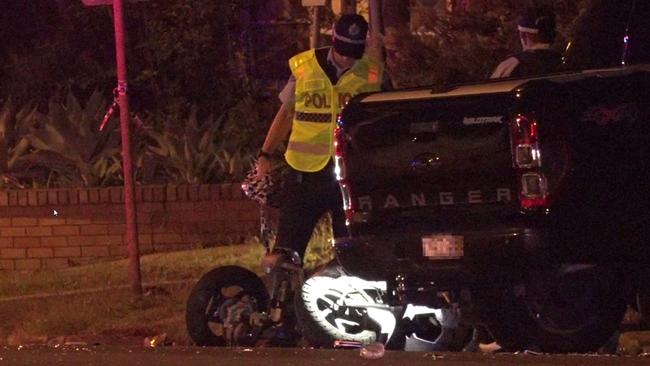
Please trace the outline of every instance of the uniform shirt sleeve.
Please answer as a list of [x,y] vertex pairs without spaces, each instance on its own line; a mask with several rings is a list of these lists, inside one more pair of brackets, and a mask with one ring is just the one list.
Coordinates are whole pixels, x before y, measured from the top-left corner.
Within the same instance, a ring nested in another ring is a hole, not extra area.
[[505,78],[511,76],[512,72],[516,69],[520,62],[516,57],[510,57],[499,64],[494,71],[490,77],[491,79],[500,78]]
[[290,103],[295,103],[295,98],[296,82],[295,78],[292,74],[288,80],[284,87],[278,95],[280,100],[283,104]]

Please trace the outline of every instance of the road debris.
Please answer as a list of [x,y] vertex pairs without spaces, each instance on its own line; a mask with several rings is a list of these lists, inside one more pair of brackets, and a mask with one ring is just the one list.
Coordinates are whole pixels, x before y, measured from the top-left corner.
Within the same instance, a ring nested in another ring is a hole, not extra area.
[[379,342],[374,342],[364,346],[360,350],[360,357],[367,359],[378,359],[383,357],[385,353],[385,348],[383,343]]
[[145,337],[144,342],[144,346],[147,347],[159,347],[167,345],[166,343],[167,339],[167,335],[166,333],[162,333],[155,336],[149,337]]
[[630,332],[625,332],[620,335],[618,342],[617,353],[622,355],[635,356],[644,354],[650,351],[650,331],[632,331]]
[[445,358],[444,357],[444,355],[438,354],[431,352],[427,352],[423,354],[423,358],[430,358],[434,360],[441,359]]

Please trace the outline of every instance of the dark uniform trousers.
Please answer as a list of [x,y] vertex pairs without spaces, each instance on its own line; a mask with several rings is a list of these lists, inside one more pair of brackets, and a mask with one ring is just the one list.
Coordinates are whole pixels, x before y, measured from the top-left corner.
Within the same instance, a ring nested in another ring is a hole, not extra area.
[[335,177],[333,164],[331,159],[327,166],[320,171],[312,173],[302,172],[290,168],[284,175],[283,197],[280,212],[277,238],[275,248],[288,248],[300,253],[300,258],[304,258],[305,251],[316,225],[321,217],[327,212],[331,212],[334,237],[347,236],[341,191]]

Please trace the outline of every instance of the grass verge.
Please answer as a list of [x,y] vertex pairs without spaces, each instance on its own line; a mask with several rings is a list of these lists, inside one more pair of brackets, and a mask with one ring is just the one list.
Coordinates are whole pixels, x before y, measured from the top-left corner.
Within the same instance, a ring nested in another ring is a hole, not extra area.
[[[207,270],[224,265],[238,265],[259,273],[259,264],[264,252],[263,246],[255,238],[244,244],[186,251],[163,253],[142,256],[140,261],[142,281],[145,286],[145,294],[140,297],[133,296],[128,285],[128,263],[127,259],[57,270],[45,270],[33,272],[0,272],[0,344],[44,343],[52,339],[68,336],[97,339],[101,342],[138,339],[163,333],[167,333],[167,339],[181,345],[191,343],[185,331],[184,315],[186,299],[194,284]],[[331,259],[331,231],[328,221],[317,226],[305,259],[305,267],[312,268]]]

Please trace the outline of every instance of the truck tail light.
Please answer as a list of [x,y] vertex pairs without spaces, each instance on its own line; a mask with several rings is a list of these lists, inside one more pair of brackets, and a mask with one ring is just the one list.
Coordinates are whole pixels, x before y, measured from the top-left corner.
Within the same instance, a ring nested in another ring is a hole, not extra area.
[[340,182],[346,180],[347,176],[345,161],[345,151],[347,144],[348,136],[340,127],[336,127],[334,131],[334,147],[335,153],[334,158],[336,179]]
[[519,191],[519,199],[521,208],[527,210],[548,208],[548,194],[547,179],[541,170],[542,162],[541,152],[539,146],[538,124],[535,118],[530,115],[518,114],[511,124],[511,135],[513,166],[517,174]]
[[334,158],[336,179],[339,183],[342,195],[343,203],[343,207],[346,219],[346,225],[350,225],[353,219],[356,209],[347,174],[347,169],[345,155],[349,137],[345,131],[340,126],[334,129],[334,141],[335,153]]

